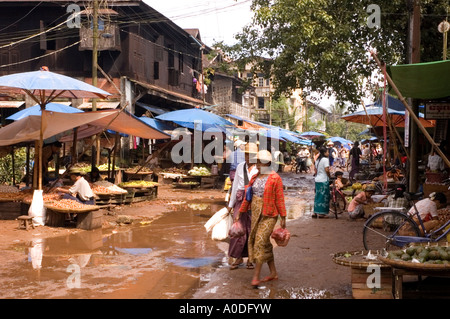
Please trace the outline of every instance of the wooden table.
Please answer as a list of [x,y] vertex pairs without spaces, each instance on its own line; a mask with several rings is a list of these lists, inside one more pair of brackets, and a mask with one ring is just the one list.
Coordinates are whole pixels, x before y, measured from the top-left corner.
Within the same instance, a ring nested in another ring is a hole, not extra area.
[[[450,270],[445,271],[441,271],[422,269],[424,270],[414,269],[408,269],[398,268],[392,267],[392,294],[394,299],[403,299],[403,276],[409,275],[410,276],[418,276],[419,281],[422,281],[422,276],[439,277],[446,277],[450,278]],[[439,298],[443,297],[441,293],[438,294],[437,291],[433,295]],[[450,290],[447,290],[447,294],[450,293]],[[450,295],[447,295],[447,298],[450,297]]]
[[[346,252],[338,253],[333,256],[333,261],[337,264],[350,267],[351,271],[351,275],[352,297],[355,299],[392,299],[391,289],[392,287],[391,267],[377,260],[371,260],[365,259],[369,251],[355,251],[353,252]],[[379,276],[378,281],[379,287],[372,287],[371,284],[375,271],[378,271]]]
[[[384,257],[379,256],[378,259],[391,267],[392,283],[392,295],[394,299],[402,299],[404,295],[403,288],[404,280],[403,276],[417,276],[419,281],[422,281],[422,276],[433,277],[446,277],[450,278],[450,264],[425,264],[415,263],[399,260],[394,260]],[[430,297],[434,296],[438,298],[442,298],[442,291],[438,292],[439,288],[445,287],[446,289],[447,298],[450,297],[450,289],[445,285],[441,285],[434,288],[435,292],[431,292],[427,293]]]
[[46,206],[46,225],[53,227],[65,227],[66,214],[76,214],[76,228],[87,230],[97,229],[102,227],[102,220],[103,212],[99,211],[99,207],[81,211],[75,210],[74,211],[60,210]]

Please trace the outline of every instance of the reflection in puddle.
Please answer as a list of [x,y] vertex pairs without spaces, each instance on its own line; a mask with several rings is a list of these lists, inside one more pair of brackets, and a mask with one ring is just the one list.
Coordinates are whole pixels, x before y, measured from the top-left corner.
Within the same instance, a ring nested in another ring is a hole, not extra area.
[[[213,241],[203,226],[213,214],[224,206],[223,202],[181,203],[178,210],[166,214],[147,225],[118,228],[111,234],[105,234],[102,229],[83,231],[66,236],[34,240],[25,245],[16,245],[12,249],[25,254],[26,258],[11,265],[0,265],[0,289],[3,298],[189,298],[199,288],[211,280],[211,275],[216,268],[228,267],[227,259],[228,243]],[[261,289],[262,298],[328,298],[325,292],[296,289],[282,290],[278,291]],[[309,209],[304,198],[287,204],[290,220],[306,215]],[[75,289],[68,284],[75,278],[79,284]]]
[[[227,244],[211,240],[210,235],[206,233],[203,225],[217,211],[223,207],[223,203],[212,202],[201,206],[189,207],[187,203],[180,205],[179,210],[167,214],[145,226],[119,228],[112,234],[104,234],[101,229],[76,233],[67,236],[33,240],[27,244],[12,248],[17,251],[23,251],[27,257],[23,262],[19,262],[12,267],[0,267],[0,289],[4,298],[105,298],[185,298],[194,288],[198,288],[210,278],[209,274],[225,260],[226,251],[221,244]],[[68,285],[68,277],[79,275],[79,285],[76,290]],[[77,269],[78,273],[72,270]]]
[[204,257],[202,258],[166,258],[166,261],[180,267],[192,268],[196,268],[208,265],[212,265],[219,262],[219,258],[213,257]]

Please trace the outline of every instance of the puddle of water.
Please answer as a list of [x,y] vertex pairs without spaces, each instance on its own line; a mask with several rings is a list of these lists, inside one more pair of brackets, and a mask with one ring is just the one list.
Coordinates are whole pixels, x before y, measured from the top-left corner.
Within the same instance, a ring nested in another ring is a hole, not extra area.
[[[13,264],[0,265],[0,284],[1,298],[160,298],[189,298],[199,288],[209,282],[215,269],[228,266],[227,260],[228,243],[212,241],[203,226],[213,214],[224,206],[224,202],[199,202],[180,202],[178,210],[168,213],[147,225],[119,228],[112,234],[105,234],[101,229],[80,232],[66,236],[34,240],[25,245],[16,245],[10,249],[23,254],[24,259]],[[327,292],[293,288],[278,291],[261,289],[261,298],[315,298],[327,298]],[[309,215],[312,207],[305,198],[287,204],[290,220]]]
[[197,288],[209,280],[209,273],[226,261],[227,244],[211,240],[203,226],[216,211],[223,207],[222,203],[212,202],[197,206],[182,203],[179,210],[167,214],[148,225],[128,228],[118,228],[118,232],[108,235],[104,234],[102,230],[85,231],[61,237],[34,240],[26,245],[16,245],[13,250],[23,252],[24,258],[21,262],[17,262],[14,266],[0,266],[0,289],[3,298],[93,298],[101,297],[140,298],[179,298],[186,296],[193,287]]

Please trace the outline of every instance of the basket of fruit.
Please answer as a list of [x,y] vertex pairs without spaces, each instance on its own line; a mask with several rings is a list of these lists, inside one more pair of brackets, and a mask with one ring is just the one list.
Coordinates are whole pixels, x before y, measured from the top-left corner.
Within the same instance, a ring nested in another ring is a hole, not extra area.
[[100,209],[101,208],[95,205],[86,205],[79,202],[75,200],[69,199],[61,199],[61,200],[50,202],[44,203],[44,206],[48,209],[50,209],[57,212],[66,213],[79,213],[88,212]]
[[382,262],[389,265],[397,268],[427,270],[446,271],[450,271],[450,247],[447,242],[443,244],[422,244],[414,243],[403,249],[388,251],[386,255],[378,257]]
[[195,166],[190,170],[188,172],[189,175],[194,176],[211,176],[211,173],[209,169],[205,167],[199,167]]
[[191,189],[199,186],[200,184],[200,183],[192,181],[188,181],[190,182],[181,182],[173,183],[172,186],[176,188],[186,188]]
[[124,182],[119,184],[119,187],[124,188],[150,188],[155,187],[159,185],[157,182],[146,181],[142,180],[136,180],[138,181],[134,181]]
[[384,265],[382,262],[377,260],[377,257],[379,253],[378,251],[363,251],[352,251],[340,252],[333,255],[333,261],[337,264],[345,266],[349,266],[353,268],[362,268],[366,269],[370,264],[378,264],[382,267],[389,267],[388,265]]

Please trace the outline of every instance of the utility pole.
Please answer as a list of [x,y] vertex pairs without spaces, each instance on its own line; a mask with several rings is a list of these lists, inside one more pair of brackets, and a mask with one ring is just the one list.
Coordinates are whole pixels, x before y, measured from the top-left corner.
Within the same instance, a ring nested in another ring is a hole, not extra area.
[[[93,0],[93,34],[92,61],[92,84],[93,86],[97,86],[97,76],[98,70],[97,66],[98,58],[98,0]],[[96,99],[92,99],[92,111],[96,111]]]
[[[97,65],[98,61],[98,0],[93,0],[93,11],[92,9],[93,17],[93,31],[92,35],[93,39],[92,56],[92,85],[97,87],[98,83],[97,78],[98,69]],[[98,136],[96,136],[96,146],[92,145],[92,168],[95,164],[99,165],[99,157],[100,153],[99,151],[100,141]],[[92,99],[92,111],[96,111],[97,109],[96,99]]]
[[[420,0],[408,0],[409,10],[410,8],[409,23],[408,46],[408,63],[411,64],[420,62]],[[418,191],[419,182],[418,177],[418,147],[419,149],[418,136],[419,132],[417,124],[410,117],[410,140],[415,142],[409,143],[410,147],[409,184],[409,191],[414,192]],[[419,102],[417,99],[413,99],[409,104],[416,116],[418,116]]]

